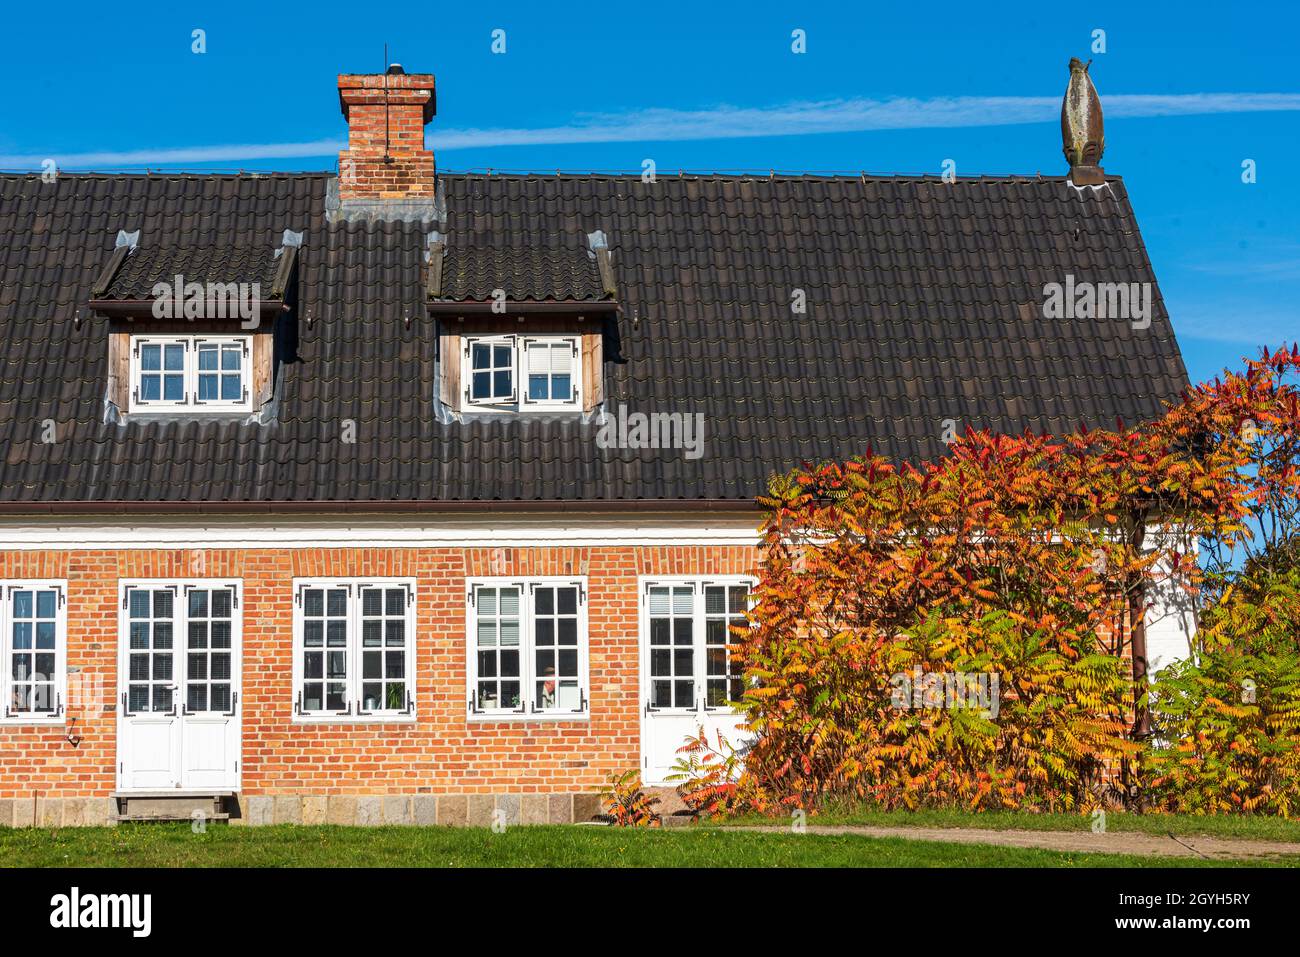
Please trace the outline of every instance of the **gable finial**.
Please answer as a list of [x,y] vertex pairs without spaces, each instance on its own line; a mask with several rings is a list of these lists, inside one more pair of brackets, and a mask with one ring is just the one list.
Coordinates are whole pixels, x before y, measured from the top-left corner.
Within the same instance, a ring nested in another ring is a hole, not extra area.
[[1105,183],[1104,170],[1099,166],[1104,150],[1104,130],[1102,109],[1099,98],[1088,72],[1091,62],[1083,63],[1077,58],[1071,58],[1069,65],[1069,80],[1062,105],[1061,122],[1064,155],[1070,165],[1070,179],[1076,185],[1100,185]]

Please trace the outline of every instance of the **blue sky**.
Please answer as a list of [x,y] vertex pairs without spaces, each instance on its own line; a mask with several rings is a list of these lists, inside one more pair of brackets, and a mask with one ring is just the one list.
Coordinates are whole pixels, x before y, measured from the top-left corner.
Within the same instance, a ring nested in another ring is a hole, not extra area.
[[[1300,15],[1295,3],[1255,4],[1233,11],[1193,4],[1006,4],[976,8],[939,4],[566,5],[401,3],[190,4],[185,8],[143,0],[109,10],[101,4],[11,5],[0,41],[0,72],[6,95],[0,122],[0,169],[31,168],[50,156],[64,168],[331,169],[345,131],[334,89],[337,72],[379,72],[387,41],[391,60],[438,77],[438,114],[428,132],[441,169],[637,170],[648,156],[661,171],[755,169],[940,173],[944,159],[954,159],[958,174],[1063,172],[1058,114],[1070,56],[1087,57],[1107,115],[1105,168],[1124,176],[1192,377],[1205,378],[1265,345],[1300,337],[1300,187],[1293,177],[1300,140],[1300,82],[1294,50]],[[794,29],[806,31],[807,53],[790,51]],[[494,29],[505,30],[506,54],[490,51]],[[1245,159],[1256,161],[1257,183],[1241,182]],[[191,52],[194,29],[205,30],[207,52]],[[1097,29],[1105,30],[1105,53],[1090,51]]]

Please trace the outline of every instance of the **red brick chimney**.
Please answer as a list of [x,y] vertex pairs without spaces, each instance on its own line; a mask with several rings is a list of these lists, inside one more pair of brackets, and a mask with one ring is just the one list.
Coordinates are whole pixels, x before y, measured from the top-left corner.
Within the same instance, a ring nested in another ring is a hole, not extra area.
[[341,108],[349,127],[349,148],[339,154],[340,200],[432,199],[435,194],[435,166],[433,152],[424,148],[424,127],[435,114],[435,83],[432,74],[406,74],[400,65],[394,63],[385,74],[340,74],[338,84]]

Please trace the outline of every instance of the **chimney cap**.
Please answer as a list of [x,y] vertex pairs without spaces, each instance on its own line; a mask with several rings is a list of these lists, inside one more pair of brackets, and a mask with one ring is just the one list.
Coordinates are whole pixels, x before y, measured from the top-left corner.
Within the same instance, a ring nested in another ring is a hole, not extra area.
[[422,119],[427,125],[436,113],[436,99],[435,76],[427,73],[407,74],[401,64],[392,64],[385,73],[338,74],[338,88],[341,111],[345,119],[350,120],[350,102],[361,103],[381,103],[391,101],[395,106],[423,95]]

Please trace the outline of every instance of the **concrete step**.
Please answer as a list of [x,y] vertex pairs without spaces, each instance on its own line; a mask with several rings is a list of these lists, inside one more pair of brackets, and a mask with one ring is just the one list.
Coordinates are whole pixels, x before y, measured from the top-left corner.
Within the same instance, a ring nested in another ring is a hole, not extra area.
[[225,821],[231,817],[226,804],[234,798],[230,792],[193,794],[180,794],[165,792],[126,793],[120,792],[115,795],[118,805],[117,821],[159,821],[194,820],[196,812],[209,821]]

